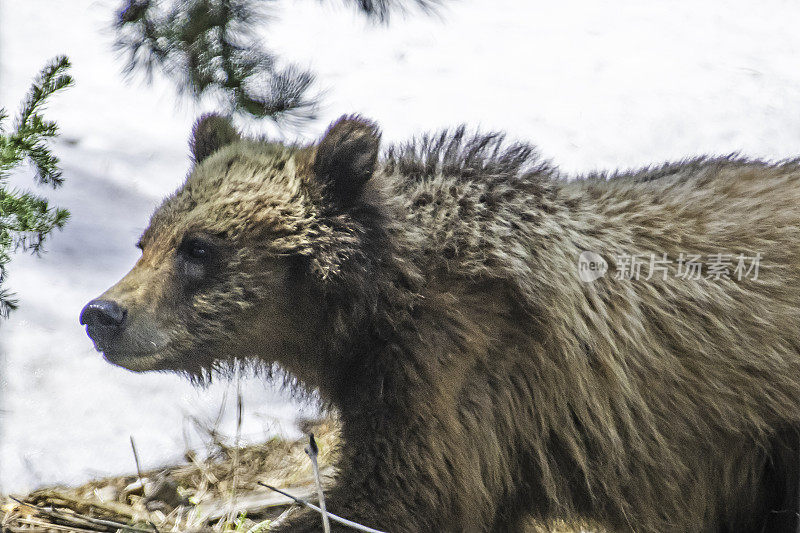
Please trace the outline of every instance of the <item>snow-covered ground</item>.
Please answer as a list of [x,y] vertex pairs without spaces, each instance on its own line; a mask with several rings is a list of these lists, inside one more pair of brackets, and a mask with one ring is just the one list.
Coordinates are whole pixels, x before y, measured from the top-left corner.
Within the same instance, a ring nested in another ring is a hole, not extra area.
[[[569,172],[635,166],[704,153],[740,152],[769,159],[800,155],[800,32],[800,3],[783,0],[712,0],[643,2],[639,0],[535,2],[520,0],[452,0],[439,18],[414,15],[386,27],[371,25],[334,1],[278,0],[278,19],[264,31],[265,40],[285,58],[315,70],[325,94],[322,118],[301,131],[283,134],[311,139],[321,133],[327,123],[342,113],[358,112],[378,120],[388,141],[400,140],[413,133],[463,122],[537,143],[543,153]],[[44,257],[17,256],[11,265],[10,285],[22,300],[22,308],[0,327],[0,491],[20,491],[51,482],[79,482],[92,476],[133,470],[128,436],[133,435],[146,467],[177,458],[185,447],[188,414],[210,419],[216,415],[229,383],[198,391],[173,375],[134,375],[103,362],[76,321],[81,306],[123,275],[139,255],[133,245],[159,198],[179,185],[188,168],[186,141],[193,118],[208,108],[178,100],[169,84],[125,83],[111,45],[110,23],[116,0],[0,0],[0,104],[15,110],[32,77],[47,60],[60,52],[70,55],[77,84],[54,100],[47,115],[60,123],[64,135],[54,148],[62,160],[67,185],[47,195],[74,215],[66,230],[54,236]],[[293,431],[292,422],[299,406],[272,388],[250,378],[243,386],[246,413],[243,434],[251,439]],[[28,172],[14,177],[17,186],[31,187]],[[250,124],[248,130],[276,132],[268,123]],[[231,406],[222,430],[233,432]]]

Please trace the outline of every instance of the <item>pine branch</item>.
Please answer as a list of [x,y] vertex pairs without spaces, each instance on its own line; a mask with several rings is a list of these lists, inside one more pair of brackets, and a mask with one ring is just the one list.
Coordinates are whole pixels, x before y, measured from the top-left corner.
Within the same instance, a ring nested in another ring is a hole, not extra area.
[[256,36],[256,27],[266,24],[266,16],[253,0],[194,0],[163,2],[152,0],[126,0],[117,17],[117,49],[126,55],[125,72],[143,71],[149,81],[156,69],[175,82],[179,93],[198,99],[208,94],[221,95],[232,111],[273,119],[277,122],[301,122],[315,118],[317,98],[309,95],[314,81],[313,74],[296,67],[279,68],[277,58],[263,46]]
[[[17,299],[13,297],[13,293],[5,289],[0,289],[0,318],[7,318],[14,310],[18,309],[19,303]],[[2,283],[2,277],[0,277],[0,283]]]
[[66,57],[61,56],[54,59],[44,68],[35,80],[24,101],[12,131],[7,133],[3,123],[9,116],[0,108],[0,318],[4,318],[18,306],[10,292],[2,287],[7,278],[7,265],[11,259],[10,252],[23,251],[39,253],[48,235],[55,229],[62,229],[70,216],[67,210],[49,207],[48,200],[27,192],[10,191],[2,186],[9,172],[27,159],[34,166],[36,182],[54,187],[61,185],[62,181],[58,158],[51,153],[48,141],[58,135],[58,128],[55,122],[45,120],[41,114],[49,97],[72,84],[74,80],[67,74],[70,64]]
[[[388,23],[392,14],[397,12],[404,13],[408,11],[404,3],[398,0],[348,0],[352,3],[366,16],[381,23]],[[408,0],[413,6],[427,14],[431,14],[436,13],[441,4],[441,0]]]
[[69,218],[68,210],[50,208],[47,200],[28,193],[16,193],[0,190],[0,236],[9,235],[6,239],[0,238],[0,244],[6,243],[15,250],[30,251],[36,253],[40,251],[47,235],[54,229],[62,229]]
[[36,178],[39,183],[51,184],[54,188],[62,183],[61,172],[58,167],[59,160],[52,155],[47,145],[47,140],[56,136],[59,130],[55,122],[45,120],[40,114],[49,96],[73,84],[73,78],[65,72],[70,68],[69,59],[60,55],[44,68],[33,84],[27,95],[15,124],[15,132],[6,138],[2,152],[2,156],[12,155],[9,161],[2,157],[3,162],[0,166],[0,173],[17,165],[23,157],[27,157],[36,169]]
[[[257,30],[267,24],[267,0],[124,0],[117,14],[115,25],[117,36],[115,48],[126,57],[124,70],[128,74],[141,71],[150,82],[155,71],[159,71],[175,83],[179,94],[199,99],[208,94],[221,96],[228,107],[226,113],[237,112],[297,125],[316,117],[320,94],[311,95],[315,78],[312,73],[294,66],[280,68],[278,58],[264,47],[257,37]],[[442,0],[345,0],[358,8],[365,16],[382,23],[388,22],[391,13],[406,11],[406,6],[412,5],[427,13],[434,13]]]

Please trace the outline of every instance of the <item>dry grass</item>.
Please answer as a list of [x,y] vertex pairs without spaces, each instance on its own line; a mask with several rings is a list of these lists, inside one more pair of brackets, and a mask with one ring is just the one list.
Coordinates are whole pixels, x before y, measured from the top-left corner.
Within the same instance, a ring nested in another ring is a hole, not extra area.
[[[277,517],[292,505],[292,501],[257,484],[263,482],[284,488],[295,495],[312,500],[315,494],[311,463],[303,450],[308,440],[288,441],[276,437],[264,443],[240,448],[227,445],[215,435],[209,455],[201,460],[196,454],[188,453],[184,464],[143,472],[141,482],[137,473],[93,481],[78,487],[54,487],[37,490],[20,499],[4,498],[0,510],[0,524],[3,532],[88,531],[248,531],[258,524]],[[320,448],[319,460],[324,476],[329,477],[336,459],[337,423],[331,419],[304,423],[303,432],[313,432]]]
[[[1,533],[66,532],[150,533],[157,532],[230,532],[255,533],[269,531],[270,525],[295,509],[292,501],[261,486],[259,482],[276,486],[308,501],[317,501],[311,462],[304,451],[308,439],[293,441],[275,438],[261,444],[238,448],[225,443],[214,430],[206,430],[210,438],[208,455],[201,460],[196,454],[188,453],[184,464],[142,472],[140,481],[138,473],[92,481],[78,487],[51,487],[38,490],[18,499],[0,497],[0,529]],[[314,434],[320,451],[318,459],[324,480],[329,478],[337,456],[338,424],[334,419],[301,422],[301,431]],[[562,524],[530,524],[526,531],[565,533],[576,531]]]

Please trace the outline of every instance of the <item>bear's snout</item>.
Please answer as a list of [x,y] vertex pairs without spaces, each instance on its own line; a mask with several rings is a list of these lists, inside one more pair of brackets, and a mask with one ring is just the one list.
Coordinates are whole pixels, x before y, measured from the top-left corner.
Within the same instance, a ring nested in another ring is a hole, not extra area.
[[124,328],[127,316],[127,311],[114,301],[100,299],[96,299],[89,302],[83,309],[80,315],[80,324],[86,326],[88,336],[92,339],[99,351],[106,351],[114,337]]

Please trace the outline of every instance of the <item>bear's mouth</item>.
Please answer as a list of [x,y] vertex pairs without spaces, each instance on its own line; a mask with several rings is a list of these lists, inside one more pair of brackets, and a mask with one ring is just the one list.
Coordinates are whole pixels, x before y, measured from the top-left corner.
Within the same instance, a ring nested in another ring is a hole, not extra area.
[[169,353],[168,349],[170,345],[169,339],[162,339],[160,343],[150,339],[152,335],[142,336],[132,339],[130,334],[117,334],[107,339],[97,334],[92,335],[91,326],[87,326],[87,333],[92,340],[97,351],[101,353],[106,361],[114,365],[136,372],[142,372],[152,370],[165,370],[165,355]]
[[146,372],[150,370],[168,370],[170,367],[165,357],[164,352],[169,344],[146,351],[142,351],[138,352],[134,351],[116,350],[108,348],[104,350],[97,350],[103,354],[103,359],[114,365],[135,372]]
[[155,351],[134,353],[107,350],[102,352],[105,360],[114,365],[136,372],[144,372],[154,370],[161,370],[165,369],[164,361],[159,355],[159,351]]

